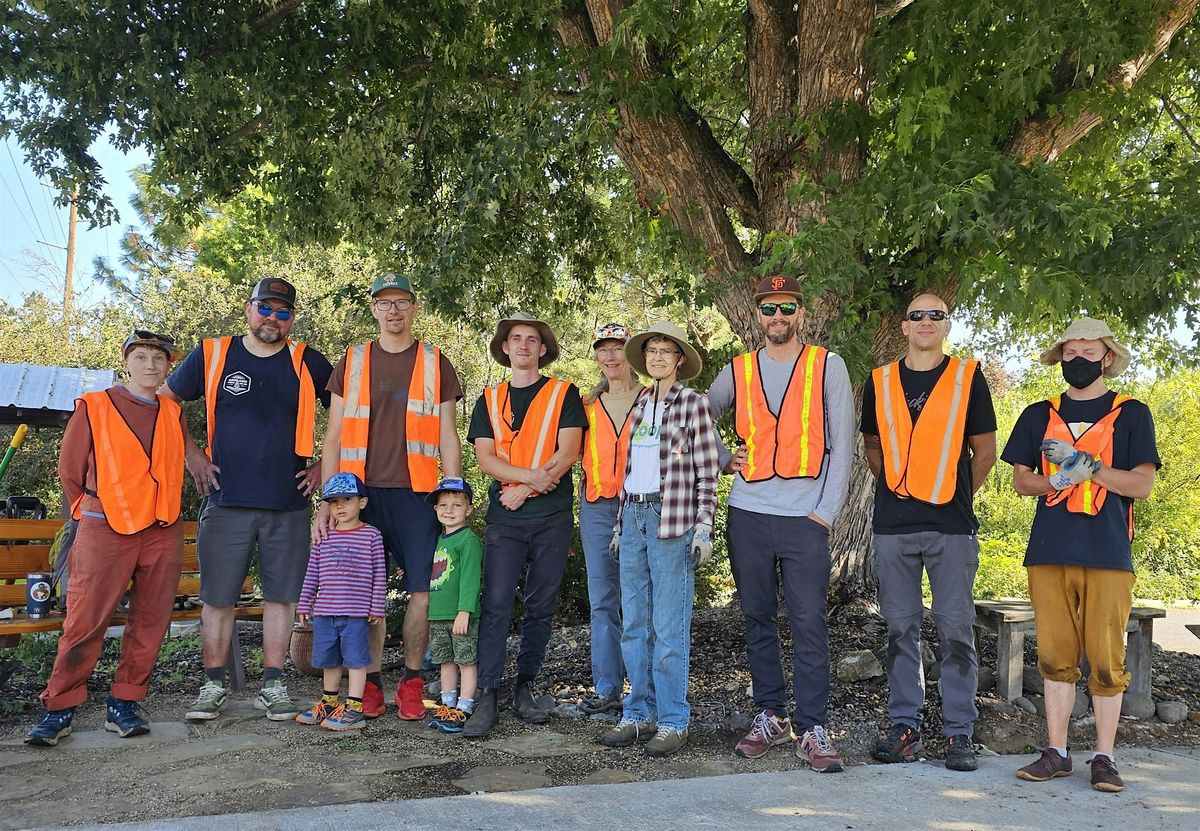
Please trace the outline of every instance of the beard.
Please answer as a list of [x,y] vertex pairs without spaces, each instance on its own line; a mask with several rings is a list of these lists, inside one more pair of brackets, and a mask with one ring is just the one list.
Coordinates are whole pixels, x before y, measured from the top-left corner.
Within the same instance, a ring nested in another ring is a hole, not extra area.
[[789,323],[784,331],[769,331],[767,334],[767,340],[776,345],[782,345],[788,343],[796,338],[798,328],[798,324]]
[[278,327],[269,327],[265,324],[257,327],[253,327],[251,330],[252,335],[260,342],[266,344],[274,344],[282,339],[282,334]]

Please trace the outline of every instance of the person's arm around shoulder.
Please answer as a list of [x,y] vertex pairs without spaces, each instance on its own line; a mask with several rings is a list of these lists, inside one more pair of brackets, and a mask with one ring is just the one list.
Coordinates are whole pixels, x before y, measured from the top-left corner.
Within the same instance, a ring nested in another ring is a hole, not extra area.
[[456,414],[456,402],[450,401],[439,404],[439,451],[443,478],[462,478],[462,449],[461,440],[457,429]]
[[[711,418],[714,425],[734,403],[735,393],[732,364],[726,364],[720,371],[714,380],[707,394]],[[744,446],[739,446],[732,452],[724,445],[718,432],[718,467],[721,473],[734,474],[741,470],[747,458],[747,452]]]
[[829,444],[828,466],[820,501],[809,518],[829,529],[841,509],[847,494],[854,456],[856,441],[854,426],[854,405],[851,384],[845,362],[838,354],[829,352],[825,372],[825,406]]
[[370,525],[372,532],[370,546],[372,570],[372,596],[368,624],[373,625],[383,624],[386,614],[386,596],[387,584],[386,557],[381,533]]

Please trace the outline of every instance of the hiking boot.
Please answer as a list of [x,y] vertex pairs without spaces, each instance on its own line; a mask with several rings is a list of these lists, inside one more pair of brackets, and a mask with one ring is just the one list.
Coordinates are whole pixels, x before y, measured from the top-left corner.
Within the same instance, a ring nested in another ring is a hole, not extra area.
[[688,732],[686,728],[680,729],[667,727],[659,728],[651,740],[646,744],[645,751],[646,755],[659,758],[672,755],[680,751],[686,746],[688,739]]
[[290,698],[286,687],[280,679],[275,679],[263,684],[257,697],[254,701],[254,708],[266,711],[266,717],[273,721],[293,721],[300,711],[299,706]]
[[60,739],[70,734],[72,729],[71,724],[75,708],[68,708],[62,710],[46,711],[42,719],[30,732],[24,740],[26,744],[37,746],[55,746]]
[[592,715],[605,712],[619,712],[622,706],[622,696],[620,691],[614,691],[604,696],[597,695],[580,701],[579,708],[585,715]]
[[957,734],[948,738],[945,759],[945,767],[950,770],[961,771],[973,771],[977,769],[977,756],[971,738],[965,734]]
[[117,733],[119,737],[123,738],[145,734],[150,732],[150,723],[138,713],[139,702],[117,699],[110,695],[107,702],[105,730]]
[[467,721],[467,714],[463,711],[455,707],[445,707],[445,713],[431,721],[430,726],[442,732],[449,734],[457,734],[463,732],[464,726]]
[[842,759],[835,749],[825,728],[820,725],[814,725],[806,731],[796,740],[796,752],[798,757],[808,762],[809,766],[816,772],[822,773],[829,772],[840,772],[844,770]]
[[1124,784],[1113,761],[1104,755],[1097,755],[1086,763],[1091,767],[1091,785],[1093,789],[1106,792],[1119,792],[1123,790]]
[[1016,773],[1017,777],[1028,781],[1041,782],[1056,777],[1071,775],[1073,766],[1070,754],[1063,758],[1055,749],[1047,747],[1043,750],[1040,758],[1036,761],[1019,769]]
[[919,731],[912,727],[907,725],[897,723],[892,726],[887,735],[876,743],[871,755],[874,759],[886,763],[898,763],[915,761],[922,749]]
[[512,711],[528,724],[544,724],[550,721],[551,717],[549,712],[540,707],[536,702],[533,695],[530,682],[518,683],[513,693]]
[[487,736],[498,720],[498,715],[495,689],[480,689],[474,711],[467,720],[462,732],[463,736],[469,738],[482,738]]
[[201,688],[197,698],[193,703],[190,710],[184,715],[186,720],[207,720],[217,718],[228,699],[228,690],[221,684],[209,679]]
[[756,715],[750,730],[735,746],[734,752],[743,758],[754,759],[764,755],[773,747],[793,740],[794,736],[790,719],[778,717],[773,710],[767,709]]
[[296,716],[294,720],[301,724],[310,725],[319,725],[334,712],[335,708],[321,699],[316,702],[312,707]]
[[322,728],[334,731],[362,730],[366,724],[366,716],[360,711],[352,709],[343,704],[339,704],[320,724]]
[[653,721],[643,723],[623,718],[618,724],[603,734],[600,741],[606,746],[615,748],[631,746],[637,742],[646,742],[653,738],[657,731],[657,724]]
[[382,689],[376,684],[370,681],[367,681],[364,688],[362,699],[363,707],[362,711],[365,717],[369,719],[376,718],[384,714],[386,708]]
[[398,684],[395,696],[395,700],[398,710],[398,719],[412,721],[424,720],[426,713],[426,709],[423,698],[424,694],[424,681],[419,675],[407,680],[401,680]]

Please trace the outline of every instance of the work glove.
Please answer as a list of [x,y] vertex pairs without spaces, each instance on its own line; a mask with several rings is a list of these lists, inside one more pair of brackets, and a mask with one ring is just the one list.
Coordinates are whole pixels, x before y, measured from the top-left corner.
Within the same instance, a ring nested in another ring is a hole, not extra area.
[[1052,488],[1059,491],[1063,490],[1091,479],[1100,466],[1099,459],[1081,451],[1077,451],[1065,461],[1057,472],[1049,477],[1049,483]]
[[614,561],[619,561],[620,530],[615,530],[608,547],[609,556]]
[[1063,466],[1076,452],[1076,448],[1072,445],[1066,442],[1055,439],[1045,439],[1040,446],[1041,453],[1052,463],[1057,466]]
[[705,565],[712,558],[711,531],[711,524],[705,523],[695,523],[690,553],[690,559],[694,568]]

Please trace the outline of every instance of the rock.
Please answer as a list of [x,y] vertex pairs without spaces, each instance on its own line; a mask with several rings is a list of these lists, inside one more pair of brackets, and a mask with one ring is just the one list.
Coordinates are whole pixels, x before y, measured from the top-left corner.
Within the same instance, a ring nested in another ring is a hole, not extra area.
[[752,716],[739,712],[733,712],[728,717],[726,721],[726,726],[732,731],[739,734],[747,732],[750,728],[753,722]]
[[1178,701],[1164,701],[1158,703],[1155,710],[1156,715],[1159,720],[1166,724],[1177,724],[1185,721],[1188,717],[1187,705]]
[[925,673],[925,679],[927,684],[931,683],[935,683],[940,680],[941,668],[940,662],[935,662]]
[[593,772],[581,780],[579,784],[588,785],[622,784],[636,781],[632,775],[622,770],[607,768],[602,768]]
[[1027,698],[1023,696],[1019,696],[1018,698],[1014,699],[1012,703],[1027,713],[1036,714],[1037,710],[1034,704]]
[[1028,753],[1040,743],[1034,732],[1022,726],[1019,721],[1011,720],[976,722],[973,739],[978,744],[984,745],[992,751],[1002,755]]
[[554,732],[534,732],[518,734],[514,736],[494,739],[484,742],[480,746],[488,749],[497,750],[516,756],[526,758],[542,758],[590,753],[597,749],[593,744],[587,743],[576,737],[571,737]]
[[1156,686],[1165,686],[1170,684],[1170,679],[1164,675],[1160,674],[1153,677],[1153,684]]
[[753,683],[747,685],[745,692],[747,697],[753,699],[754,695],[753,694]]
[[926,641],[921,640],[920,645],[920,652],[924,671],[928,674],[933,666],[935,666],[938,662],[933,650]]
[[1140,720],[1147,720],[1151,718],[1155,715],[1155,705],[1152,699],[1148,696],[1137,696],[1125,695],[1122,702],[1121,715],[1128,716]]
[[981,697],[977,701],[978,705],[981,710],[993,711],[1008,716],[1014,716],[1021,710],[1012,703],[999,698]]
[[603,724],[611,724],[615,725],[619,721],[619,717],[617,714],[609,712],[595,713],[589,717],[589,720]]
[[1200,711],[1190,711],[1187,717],[1189,721],[1193,723],[1200,724]]
[[1036,714],[1041,718],[1045,718],[1045,698],[1041,695],[1031,695],[1027,698],[1034,706]]
[[1089,696],[1085,690],[1077,688],[1075,692],[1075,700],[1071,717],[1077,719],[1081,718],[1087,714],[1089,710],[1090,702]]
[[1044,694],[1044,680],[1040,674],[1036,667],[1025,666],[1023,670],[1022,675],[1023,691],[1039,694]]
[[555,717],[565,719],[572,719],[576,720],[585,718],[587,714],[575,703],[562,703],[553,708],[552,713]]
[[724,686],[724,690],[731,692],[735,691],[739,688],[740,684],[736,679],[734,679],[727,682]]
[[198,739],[157,749],[152,753],[138,755],[125,760],[123,764],[132,770],[147,770],[156,772],[168,765],[229,754],[261,750],[270,753],[287,745],[276,737],[254,733],[229,732],[225,731]]
[[441,684],[440,679],[436,679],[425,684],[425,695],[436,700],[440,697],[441,691]]
[[556,699],[551,694],[543,694],[535,699],[536,705],[547,712],[551,711],[556,707],[557,703]]
[[544,765],[529,763],[517,765],[491,766],[476,767],[470,770],[460,778],[453,780],[452,784],[469,793],[485,793],[522,790],[545,787],[552,784]]
[[978,671],[977,684],[977,692],[985,692],[994,690],[996,681],[995,671],[989,667],[980,667]]
[[854,650],[844,654],[838,661],[837,670],[837,679],[845,683],[861,681],[882,676],[883,670],[878,659],[870,650]]

